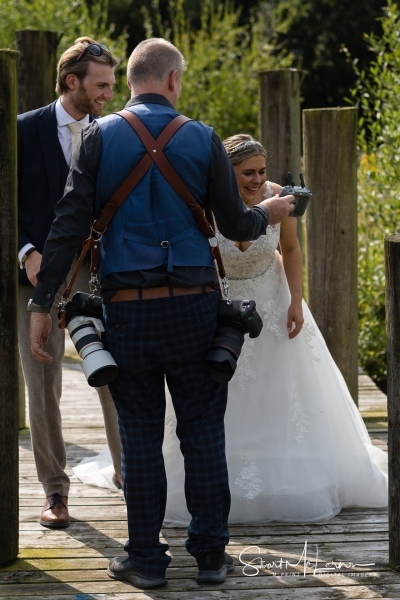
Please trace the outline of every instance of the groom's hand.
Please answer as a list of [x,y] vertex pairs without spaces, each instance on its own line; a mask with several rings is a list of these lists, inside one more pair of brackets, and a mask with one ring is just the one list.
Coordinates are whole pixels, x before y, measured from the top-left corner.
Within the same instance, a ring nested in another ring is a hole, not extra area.
[[294,207],[293,202],[295,197],[292,195],[281,197],[277,194],[276,195],[268,199],[261,202],[260,204],[264,206],[268,209],[269,215],[269,219],[268,224],[273,225],[281,222],[285,218],[293,211]]
[[53,358],[48,353],[44,351],[43,347],[48,341],[49,334],[52,326],[52,322],[50,314],[36,313],[32,312],[30,319],[30,333],[29,331],[31,353],[33,357],[41,362],[49,364],[53,363]]

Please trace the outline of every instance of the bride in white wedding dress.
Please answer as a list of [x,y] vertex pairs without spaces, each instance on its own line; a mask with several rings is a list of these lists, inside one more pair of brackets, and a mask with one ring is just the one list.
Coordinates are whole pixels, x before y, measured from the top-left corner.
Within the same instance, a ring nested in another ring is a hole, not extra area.
[[[296,232],[296,219],[289,217],[281,225],[269,226],[266,235],[251,243],[234,243],[217,234],[232,298],[254,299],[265,326],[257,339],[246,337],[236,371],[229,385],[226,419],[226,450],[232,499],[229,523],[253,523],[271,521],[309,521],[332,518],[345,506],[385,507],[387,503],[387,454],[373,446],[359,412],[307,306],[302,299],[302,260]],[[280,186],[266,182],[265,152],[260,144],[247,135],[241,134],[225,140],[224,144],[235,170],[243,202],[252,206],[280,191]],[[168,397],[164,449],[168,486],[166,523],[181,524],[190,522],[183,491],[183,463],[175,431],[175,418],[171,401]]]
[[[236,371],[229,385],[228,404],[226,416],[226,450],[232,499],[229,523],[260,523],[274,520],[300,522],[332,518],[346,506],[383,507],[387,506],[387,454],[372,445],[360,414],[307,306],[302,299],[302,259],[296,233],[296,219],[288,217],[281,225],[269,226],[266,235],[251,243],[234,243],[217,233],[232,298],[255,300],[264,326],[259,338],[251,339],[246,335]],[[245,203],[252,206],[280,191],[280,186],[266,181],[265,152],[260,144],[247,135],[239,134],[224,142],[237,176],[239,190]],[[175,431],[176,421],[171,400],[167,393],[166,423],[164,453],[168,485],[168,497],[165,525],[187,525],[190,519],[185,503],[183,461]],[[98,485],[108,485],[100,482],[108,468],[111,480],[112,468],[105,463],[96,478],[96,458],[74,469],[79,478]]]

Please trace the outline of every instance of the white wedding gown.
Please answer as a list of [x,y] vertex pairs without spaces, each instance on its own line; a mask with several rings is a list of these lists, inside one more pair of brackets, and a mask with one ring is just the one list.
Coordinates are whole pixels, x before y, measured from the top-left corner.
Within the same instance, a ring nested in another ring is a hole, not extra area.
[[[226,416],[226,450],[232,499],[230,523],[260,523],[274,520],[300,522],[331,518],[346,506],[383,507],[387,506],[387,454],[372,445],[368,433],[340,372],[333,360],[307,306],[303,301],[304,325],[299,335],[291,341],[288,337],[286,319],[290,296],[280,254],[276,249],[279,243],[280,225],[267,227],[267,234],[254,241],[244,253],[230,241],[218,235],[231,295],[235,299],[254,299],[264,324],[261,334],[256,340],[246,336],[235,374],[229,384],[228,404]],[[168,497],[165,525],[187,525],[190,519],[185,502],[183,461],[175,431],[176,421],[171,400],[167,393],[166,425],[164,451],[168,485]],[[79,465],[74,470],[79,477]]]

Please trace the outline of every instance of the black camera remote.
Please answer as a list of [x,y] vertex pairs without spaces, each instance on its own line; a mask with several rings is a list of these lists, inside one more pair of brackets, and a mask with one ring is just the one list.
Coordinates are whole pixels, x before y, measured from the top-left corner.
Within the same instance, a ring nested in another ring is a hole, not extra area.
[[294,217],[299,217],[303,215],[307,207],[309,200],[312,195],[311,191],[305,187],[304,180],[302,173],[298,174],[300,175],[301,188],[300,186],[295,186],[293,180],[292,175],[289,171],[288,176],[290,185],[283,187],[279,197],[290,195],[294,195],[294,199],[293,203],[294,207],[293,211],[288,215]]

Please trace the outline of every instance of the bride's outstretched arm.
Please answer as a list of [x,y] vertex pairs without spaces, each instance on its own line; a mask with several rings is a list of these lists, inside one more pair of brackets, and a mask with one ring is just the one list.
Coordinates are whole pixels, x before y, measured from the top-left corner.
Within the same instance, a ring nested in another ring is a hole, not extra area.
[[289,338],[292,339],[297,336],[301,330],[303,325],[302,296],[302,284],[303,276],[302,272],[303,266],[301,251],[297,236],[297,219],[292,217],[287,217],[281,224],[280,246],[285,272],[289,287],[291,296],[291,303],[288,310],[287,323]]

